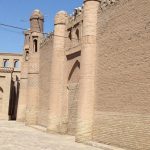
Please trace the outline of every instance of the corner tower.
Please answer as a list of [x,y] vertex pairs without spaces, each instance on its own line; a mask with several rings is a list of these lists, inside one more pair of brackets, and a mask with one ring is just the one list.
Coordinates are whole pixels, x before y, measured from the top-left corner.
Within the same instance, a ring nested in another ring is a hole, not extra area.
[[26,124],[31,125],[33,125],[37,123],[37,113],[38,109],[39,91],[39,63],[40,51],[39,53],[40,47],[40,43],[43,37],[43,28],[44,18],[42,14],[38,9],[34,10],[31,17],[30,18],[30,28],[31,26],[30,33],[31,31],[30,38],[30,54],[28,68],[28,99],[27,103],[26,120]]

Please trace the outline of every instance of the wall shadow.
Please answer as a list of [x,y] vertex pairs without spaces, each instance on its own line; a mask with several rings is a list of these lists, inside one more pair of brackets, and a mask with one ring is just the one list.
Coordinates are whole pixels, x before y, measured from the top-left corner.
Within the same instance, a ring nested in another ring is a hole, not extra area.
[[20,85],[19,78],[16,76],[15,82],[13,79],[11,80],[10,95],[9,106],[9,110],[8,114],[9,116],[9,120],[16,120],[17,116],[18,103],[19,95]]

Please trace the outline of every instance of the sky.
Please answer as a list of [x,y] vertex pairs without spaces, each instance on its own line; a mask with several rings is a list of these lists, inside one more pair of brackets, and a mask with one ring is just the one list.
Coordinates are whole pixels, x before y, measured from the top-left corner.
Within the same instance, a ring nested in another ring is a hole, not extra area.
[[[83,0],[0,0],[0,24],[6,24],[15,26],[27,29],[30,27],[29,20],[30,17],[33,11],[33,10],[38,9],[42,12],[45,18],[44,27],[44,32],[49,32],[53,31],[54,18],[56,13],[61,10],[67,11],[69,15],[73,12],[74,8],[81,6],[83,2]],[[4,27],[0,25],[0,52],[2,52],[7,53],[5,52],[14,53],[22,53],[24,40],[24,36],[22,31],[6,27]]]

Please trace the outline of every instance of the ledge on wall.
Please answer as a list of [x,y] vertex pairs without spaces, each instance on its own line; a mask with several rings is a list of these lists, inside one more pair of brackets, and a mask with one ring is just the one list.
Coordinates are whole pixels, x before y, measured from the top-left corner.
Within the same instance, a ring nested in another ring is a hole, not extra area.
[[105,150],[126,150],[121,148],[120,148],[108,145],[104,144],[91,141],[86,142],[85,144],[98,148]]

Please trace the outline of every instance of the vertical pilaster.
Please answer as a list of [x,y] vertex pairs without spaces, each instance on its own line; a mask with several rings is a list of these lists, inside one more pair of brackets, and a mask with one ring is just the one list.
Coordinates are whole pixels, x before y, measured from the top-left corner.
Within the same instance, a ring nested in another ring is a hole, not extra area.
[[30,56],[28,68],[28,89],[27,93],[28,91],[27,98],[28,96],[27,102],[26,119],[26,124],[29,125],[35,125],[37,121],[38,102],[39,96],[39,54],[38,52],[34,54],[32,53]]
[[95,61],[96,55],[96,37],[97,21],[98,9],[100,0],[85,0],[84,3],[83,25],[82,49],[81,56],[81,68],[79,86],[79,92],[78,111],[78,115],[76,139],[77,142],[84,142],[88,141],[92,139],[92,132],[94,107],[95,93],[95,71],[96,59]]
[[68,17],[66,12],[62,11],[61,11],[59,12],[58,12],[55,18],[54,38],[54,40],[53,50],[52,57],[51,72],[50,83],[50,87],[49,106],[49,112],[48,125],[47,129],[48,131],[57,132],[61,132],[62,122],[62,117],[61,119],[62,113],[62,106],[64,95],[63,97],[64,89],[64,59],[65,59],[64,55],[65,39],[66,27],[67,19]]
[[24,122],[25,120],[26,114],[25,116],[26,112],[27,102],[27,98],[28,82],[28,62],[29,46],[29,41],[30,31],[26,31],[28,32],[25,32],[25,36],[24,51],[22,64],[21,69],[20,87],[20,91],[18,105],[17,117],[17,121],[19,121]]

